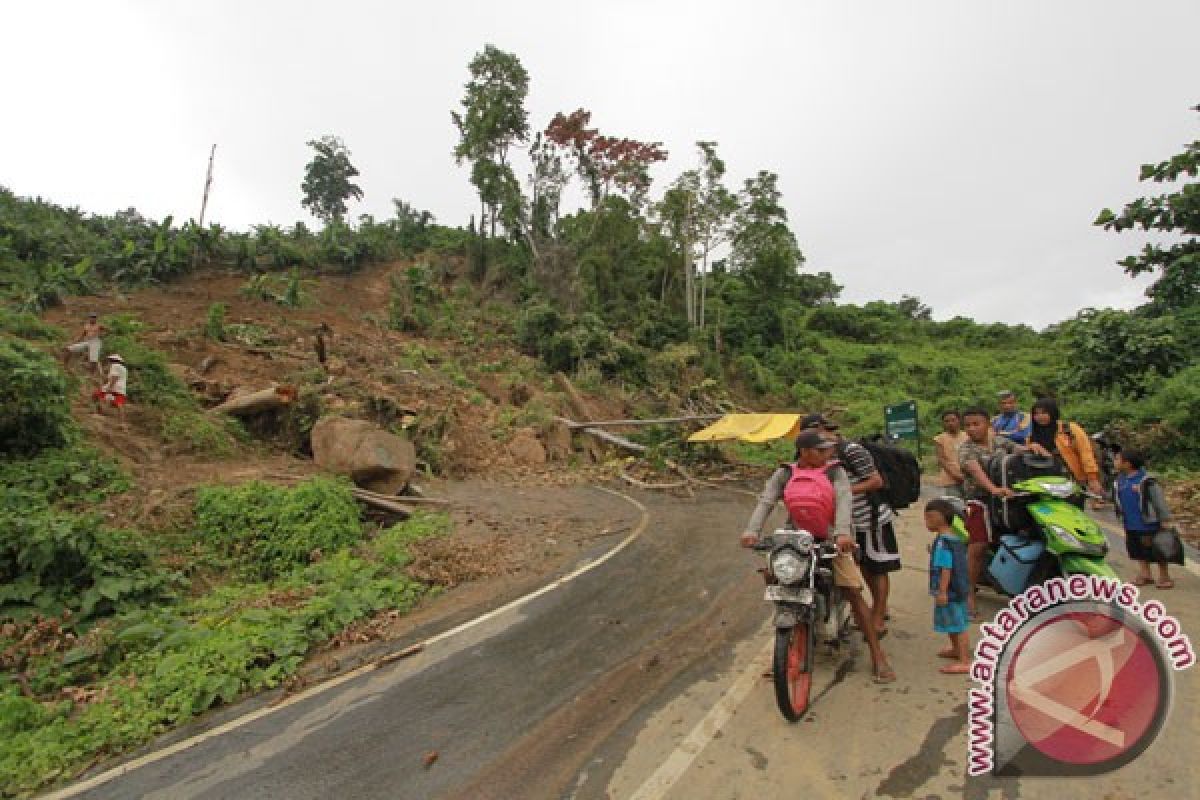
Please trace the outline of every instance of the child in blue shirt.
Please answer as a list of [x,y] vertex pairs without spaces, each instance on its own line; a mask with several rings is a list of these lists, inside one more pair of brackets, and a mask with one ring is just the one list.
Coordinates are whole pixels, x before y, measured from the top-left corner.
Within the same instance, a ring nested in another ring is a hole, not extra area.
[[953,660],[939,669],[942,674],[966,674],[970,672],[968,598],[970,589],[967,568],[967,534],[961,525],[956,526],[957,515],[953,506],[942,497],[927,502],[924,513],[927,529],[936,535],[931,547],[930,564],[930,593],[935,599],[933,625],[935,632],[948,634],[951,643],[938,653],[938,657]]

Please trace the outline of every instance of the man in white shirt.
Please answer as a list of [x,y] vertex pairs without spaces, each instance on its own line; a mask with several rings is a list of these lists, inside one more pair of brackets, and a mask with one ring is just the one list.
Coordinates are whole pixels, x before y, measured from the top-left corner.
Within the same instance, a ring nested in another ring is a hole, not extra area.
[[123,415],[123,408],[126,403],[127,383],[127,369],[121,356],[115,353],[108,356],[106,360],[109,366],[105,384],[93,393],[93,400],[95,401],[97,413],[103,414],[105,404],[115,407],[119,414]]

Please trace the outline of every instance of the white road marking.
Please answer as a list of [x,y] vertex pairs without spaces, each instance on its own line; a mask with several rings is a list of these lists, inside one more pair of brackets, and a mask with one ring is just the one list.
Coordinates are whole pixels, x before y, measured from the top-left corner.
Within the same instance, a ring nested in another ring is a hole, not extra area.
[[684,739],[676,749],[642,785],[630,796],[630,800],[661,800],[688,770],[695,759],[715,737],[731,717],[736,708],[742,704],[756,685],[761,682],[763,669],[770,664],[774,643],[768,636],[767,644],[752,660],[750,664]]
[[[303,691],[287,697],[277,704],[259,709],[204,732],[120,765],[88,779],[43,796],[41,800],[65,800],[102,785],[145,766],[164,759],[275,713],[296,703],[309,699],[363,675],[380,669],[376,662],[371,662]],[[639,538],[648,525],[649,513],[643,504],[623,493],[602,487],[591,487],[625,500],[639,510],[641,518],[634,528],[620,543],[600,557],[581,566],[533,592],[513,600],[503,606],[420,642],[418,646],[427,649],[436,644],[519,608],[607,562]],[[423,656],[419,653],[398,663],[411,663]]]

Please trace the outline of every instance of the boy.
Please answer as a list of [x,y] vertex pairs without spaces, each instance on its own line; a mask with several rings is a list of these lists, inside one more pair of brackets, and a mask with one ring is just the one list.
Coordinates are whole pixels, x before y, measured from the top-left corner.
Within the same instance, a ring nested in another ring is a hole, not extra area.
[[[1121,520],[1126,533],[1127,555],[1138,564],[1139,572],[1133,583],[1138,586],[1146,586],[1154,582],[1159,589],[1170,589],[1174,587],[1166,561],[1157,559],[1152,546],[1154,537],[1172,517],[1161,484],[1145,470],[1146,457],[1136,449],[1123,449],[1114,457],[1118,475],[1115,484],[1116,513]],[[1157,561],[1159,576],[1157,581],[1152,580],[1150,561]]]
[[96,313],[90,313],[80,333],[79,340],[65,347],[62,356],[64,368],[68,366],[71,356],[75,354],[86,354],[90,365],[94,372],[99,373],[99,357],[102,345],[101,337],[104,332],[104,326],[99,323]]
[[967,674],[970,670],[969,641],[969,626],[967,600],[970,593],[966,560],[966,542],[953,525],[955,510],[946,499],[938,498],[928,502],[925,508],[925,522],[928,530],[936,535],[931,549],[930,562],[930,593],[935,599],[933,618],[934,631],[949,635],[950,645],[938,652],[940,658],[951,659],[952,663],[942,666],[938,671],[944,674]]

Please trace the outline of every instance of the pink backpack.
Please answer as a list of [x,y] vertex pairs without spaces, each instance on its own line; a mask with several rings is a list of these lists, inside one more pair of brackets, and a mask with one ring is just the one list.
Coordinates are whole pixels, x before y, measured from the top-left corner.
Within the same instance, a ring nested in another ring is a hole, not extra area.
[[827,475],[828,465],[813,468],[790,464],[791,476],[784,489],[783,500],[793,524],[798,528],[809,532],[819,539],[827,538],[830,527],[834,523],[836,503],[834,487]]

